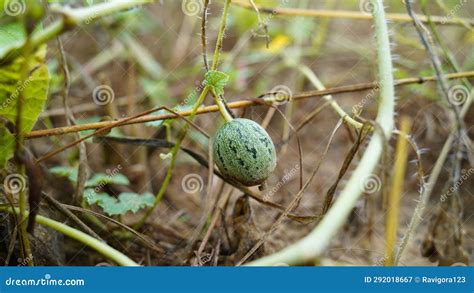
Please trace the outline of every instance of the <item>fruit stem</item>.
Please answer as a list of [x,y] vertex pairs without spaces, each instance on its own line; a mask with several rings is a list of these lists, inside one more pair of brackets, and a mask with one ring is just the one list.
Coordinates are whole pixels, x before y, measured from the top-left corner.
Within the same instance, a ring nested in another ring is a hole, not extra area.
[[213,92],[214,98],[220,112],[223,118],[224,118],[226,122],[229,122],[233,120],[233,118],[227,109],[227,108],[223,99],[224,98],[217,95]]

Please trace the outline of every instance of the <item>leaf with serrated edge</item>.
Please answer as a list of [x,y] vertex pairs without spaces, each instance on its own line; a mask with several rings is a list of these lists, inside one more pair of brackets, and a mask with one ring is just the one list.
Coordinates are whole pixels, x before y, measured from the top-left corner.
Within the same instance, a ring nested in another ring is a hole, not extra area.
[[229,80],[229,76],[225,73],[219,71],[213,70],[206,72],[205,77],[206,85],[210,87],[214,92],[215,94],[219,96],[224,94],[224,88]]

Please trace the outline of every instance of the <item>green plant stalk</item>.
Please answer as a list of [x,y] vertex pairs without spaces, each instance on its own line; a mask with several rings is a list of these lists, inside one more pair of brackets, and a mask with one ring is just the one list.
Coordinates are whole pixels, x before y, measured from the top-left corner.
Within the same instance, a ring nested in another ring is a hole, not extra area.
[[114,13],[121,10],[125,10],[131,8],[135,6],[153,2],[154,1],[148,0],[114,0],[116,1],[105,2],[96,4],[92,6],[76,8],[62,7],[53,7],[52,10],[56,12],[60,13],[64,15],[66,19],[68,24],[76,25],[85,22],[91,22],[93,19],[97,18]]
[[[24,88],[21,88],[17,100],[17,112],[15,124],[16,132],[16,137],[15,154],[18,174],[23,178],[26,178],[25,173],[25,166],[21,159],[23,156],[24,143],[23,118],[24,93]],[[30,242],[27,230],[26,203],[26,197],[25,188],[22,188],[19,192],[19,224],[18,222],[20,233],[22,246],[23,258],[28,260],[28,265],[33,266],[34,264],[32,258],[28,256],[32,255]],[[20,75],[20,80],[22,83],[27,79],[29,72],[29,68],[28,68],[32,53],[32,49],[30,36],[29,33],[24,44],[22,51],[24,58],[24,62],[22,65]]]
[[[180,146],[186,135],[189,128],[189,124],[187,123],[183,125],[180,134],[171,152],[172,157],[164,180],[155,198],[155,201],[152,207],[151,207],[134,227],[137,230],[141,228],[156,207],[159,203],[164,195],[171,180],[172,174],[174,167],[176,159]],[[217,39],[215,53],[214,51],[213,62],[210,70],[216,70],[219,62],[220,55],[220,51],[222,47],[223,40],[228,12],[228,9],[230,4],[230,0],[226,0],[224,7]],[[194,118],[198,109],[204,100],[210,90],[210,86],[205,86],[193,107],[188,119],[192,122]]]
[[[457,17],[455,14],[453,16],[451,10],[446,5],[446,4],[439,0],[435,0],[438,6],[442,9],[446,16],[447,15],[451,15],[452,21],[457,23],[465,27],[466,29],[471,30],[472,30],[472,23],[470,23],[465,19]],[[422,1],[422,7],[424,4],[425,0]]]
[[[355,120],[346,113],[333,98],[331,95],[326,95],[322,97],[331,104],[330,105],[343,120],[351,125],[357,129],[361,129],[363,126],[363,124]],[[295,64],[294,67],[301,71],[304,74],[317,90],[325,90],[326,88],[314,73],[308,66],[301,64]]]
[[373,13],[377,43],[378,67],[381,91],[378,113],[376,120],[381,127],[383,133],[375,132],[359,164],[355,170],[341,194],[332,207],[314,230],[304,238],[277,253],[258,259],[248,264],[254,266],[265,266],[283,263],[290,265],[306,263],[313,261],[322,254],[329,245],[331,240],[344,224],[362,192],[362,186],[361,181],[371,175],[379,162],[382,152],[385,138],[389,138],[393,129],[394,123],[394,86],[392,72],[392,64],[388,32],[382,0],[372,0],[373,6]]
[[213,94],[214,98],[219,110],[219,111],[227,123],[233,120],[233,118],[227,110],[227,109],[224,103],[226,103],[214,93]]
[[[318,22],[319,26],[314,40],[312,45],[313,45],[315,51],[319,56],[321,53],[321,49],[323,46],[324,42],[327,38],[327,34],[329,25],[329,20],[330,22],[331,18],[322,18],[318,20]],[[329,0],[325,2],[324,10],[334,10],[337,4],[335,0]]]
[[[462,71],[457,61],[447,46],[445,41],[441,36],[436,26],[433,22],[431,18],[431,14],[427,8],[427,4],[426,0],[422,0],[421,3],[421,8],[423,12],[426,16],[429,26],[435,38],[442,50],[446,58],[454,71],[458,72]],[[463,78],[462,81],[466,87],[471,88],[472,86],[467,78]],[[437,1],[437,4],[440,5],[439,1]],[[442,9],[446,8],[441,6]],[[450,11],[445,11],[448,13]]]
[[217,40],[213,57],[213,61],[211,66],[211,70],[217,70],[218,65],[220,57],[220,54],[222,47],[224,36],[227,19],[228,11],[230,4],[231,0],[225,0],[225,2],[222,16],[218,33]]
[[[189,128],[189,124],[187,123],[183,125],[174,147],[172,148],[171,153],[171,160],[166,173],[165,178],[155,198],[153,206],[147,210],[145,214],[135,226],[134,224],[134,229],[138,230],[143,226],[148,218],[159,203],[164,195],[171,180],[172,174],[177,156],[180,146],[186,135]],[[193,121],[194,117],[196,114],[197,110],[210,90],[210,88],[206,86],[202,91],[196,102],[193,107],[191,115],[189,116],[189,120]]]
[[[213,60],[211,67],[211,70],[215,70],[217,69],[220,57],[220,53],[222,48],[223,39],[227,20],[228,10],[231,0],[226,0],[224,6],[223,15],[221,19],[220,28],[218,34],[217,41],[214,53]],[[227,122],[231,121],[233,118],[228,112],[223,100],[219,97],[216,93],[212,92],[215,101],[221,114],[226,121]]]
[[[23,259],[28,260],[28,266],[34,266],[33,258],[29,257],[32,253],[30,242],[27,230],[27,226],[28,222],[27,220],[26,201],[26,194],[24,189],[19,192],[19,215],[18,220],[20,239],[21,239]],[[25,168],[22,163],[18,163],[17,169],[19,175],[25,178]]]
[[[111,247],[105,243],[94,238],[82,232],[69,226],[46,217],[37,214],[36,222],[42,225],[47,226],[84,244],[95,250],[102,255],[122,266],[139,266],[138,264],[122,253]],[[13,210],[9,207],[4,207],[0,206],[0,210],[12,213],[20,214],[18,207]]]

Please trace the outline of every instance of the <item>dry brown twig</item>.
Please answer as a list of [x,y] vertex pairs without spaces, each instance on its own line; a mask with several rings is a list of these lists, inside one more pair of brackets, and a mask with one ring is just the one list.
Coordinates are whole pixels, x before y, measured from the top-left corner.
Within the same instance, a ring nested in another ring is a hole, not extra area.
[[[147,114],[141,114],[134,116],[114,121],[104,121],[92,123],[88,123],[74,126],[61,127],[41,130],[36,130],[25,134],[25,139],[30,139],[48,136],[61,135],[80,131],[100,129],[107,127],[103,132],[114,127],[131,124],[140,123],[177,118],[176,114],[147,115],[161,109],[161,108],[149,110]],[[370,82],[368,83],[362,83],[351,85],[335,87],[324,90],[319,90],[307,91],[293,95],[292,100],[296,100],[308,98],[313,98],[328,95],[332,95],[376,89],[380,88],[378,82]],[[401,79],[395,81],[395,86],[401,86],[409,84],[421,84],[427,82],[432,82],[437,80],[434,75],[429,77],[416,77]],[[232,102],[226,104],[232,109],[245,108],[258,105],[255,101],[247,100],[242,100],[238,101]],[[474,70],[467,72],[463,72],[444,75],[448,79],[470,78],[474,77]],[[202,114],[220,111],[216,105],[200,107],[195,114]],[[191,110],[176,112],[183,116],[190,116]],[[276,94],[274,93],[266,93],[256,98],[263,98]]]
[[[373,20],[372,14],[359,11],[328,10],[322,9],[307,9],[283,7],[270,7],[256,6],[256,9],[246,0],[233,0],[232,4],[253,10],[258,9],[262,13],[283,16],[300,16],[324,18],[335,18],[359,20]],[[474,20],[464,18],[454,19],[447,19],[446,17],[438,16],[431,16],[431,21],[436,24],[441,25],[463,25],[463,23],[474,25]],[[410,22],[411,18],[407,14],[399,13],[386,13],[386,19],[396,22]],[[420,20],[423,22],[428,22],[428,18],[423,15],[419,15]]]

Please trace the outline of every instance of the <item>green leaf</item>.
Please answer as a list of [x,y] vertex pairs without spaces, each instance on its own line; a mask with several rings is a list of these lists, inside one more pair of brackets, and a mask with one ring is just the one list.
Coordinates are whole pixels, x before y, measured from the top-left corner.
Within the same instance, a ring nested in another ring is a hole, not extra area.
[[0,169],[3,169],[8,161],[10,159],[14,156],[13,155],[15,147],[15,139],[14,135],[9,132],[3,124],[4,123],[0,123]]
[[[24,43],[26,35],[22,24],[18,22],[13,22],[15,23],[2,24],[0,28],[0,60],[4,58],[10,50],[20,48]],[[0,6],[3,8],[5,5]]]
[[205,81],[207,86],[211,87],[211,89],[215,94],[219,96],[224,94],[224,88],[229,80],[229,76],[225,73],[219,71],[213,70],[209,70],[205,75]]
[[[24,99],[22,122],[22,131],[27,132],[31,131],[41,111],[42,111],[47,98],[47,94],[49,86],[49,72],[47,67],[44,63],[46,51],[46,47],[42,45],[36,52],[27,66],[30,74],[26,80],[22,81],[20,72],[25,61],[23,57],[17,58],[7,65],[0,68],[0,116],[4,117],[12,122],[16,122],[17,108],[17,99],[22,92]],[[0,34],[4,34],[1,30]]]
[[162,103],[162,104],[170,101],[170,94],[168,89],[168,85],[166,81],[167,80],[159,80],[161,81],[150,79],[145,77],[141,77],[139,80],[141,86],[148,97],[155,103]]
[[[17,104],[18,96],[22,93],[25,100],[23,108],[22,123],[23,132],[29,132],[33,127],[46,101],[49,82],[49,75],[48,70],[44,62],[46,51],[44,46],[38,49],[28,65],[30,75],[25,81],[21,81],[20,72],[26,59],[20,57],[5,65],[0,65],[0,115],[14,123],[16,122]],[[0,60],[13,48],[21,47],[25,39],[25,33],[21,23],[9,23],[0,25]],[[3,168],[7,161],[13,156],[14,148],[12,141],[13,137],[1,124],[0,137],[2,142],[0,158],[0,167]]]
[[129,185],[130,183],[127,177],[121,174],[116,174],[110,175],[103,173],[96,173],[92,178],[86,181],[85,185],[86,187],[90,187],[101,186],[109,184],[125,185]]
[[119,203],[116,209],[120,214],[122,214],[128,211],[135,213],[141,209],[146,207],[150,207],[154,205],[155,197],[150,193],[146,193],[141,195],[134,193],[128,192],[124,192],[119,195]]
[[[87,188],[91,188],[99,186],[102,187],[108,184],[129,185],[130,183],[127,177],[121,174],[114,174],[96,173],[90,179],[86,181],[85,186]],[[72,167],[56,166],[50,169],[50,171],[53,174],[58,176],[67,178],[70,182],[74,184],[77,182],[78,172],[78,167]]]
[[141,209],[147,207],[153,206],[155,200],[154,196],[150,193],[146,193],[142,195],[130,192],[125,192],[120,194],[118,198],[113,197],[105,193],[98,193],[91,189],[85,189],[84,195],[86,200],[89,205],[98,204],[104,211],[104,212],[110,216],[117,215],[122,215],[130,211],[135,213]]
[[73,183],[77,183],[78,169],[77,167],[68,167],[60,166],[56,166],[49,169],[51,173],[60,177],[64,177],[71,181]]

